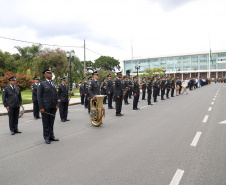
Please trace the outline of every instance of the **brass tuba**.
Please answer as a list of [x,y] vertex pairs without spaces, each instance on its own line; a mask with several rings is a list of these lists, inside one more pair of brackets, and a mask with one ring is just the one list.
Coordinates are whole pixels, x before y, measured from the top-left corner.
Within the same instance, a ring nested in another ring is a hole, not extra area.
[[106,117],[105,116],[105,108],[103,106],[103,99],[104,99],[106,95],[95,95],[96,99],[97,100],[92,100],[91,98],[90,103],[90,118],[92,125],[96,126],[94,127],[99,127],[102,123],[102,116]]

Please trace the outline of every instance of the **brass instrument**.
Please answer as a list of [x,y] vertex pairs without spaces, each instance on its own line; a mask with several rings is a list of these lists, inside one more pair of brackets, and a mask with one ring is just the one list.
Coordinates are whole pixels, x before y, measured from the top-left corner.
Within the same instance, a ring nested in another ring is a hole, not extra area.
[[129,89],[129,87],[126,87],[124,91],[123,90],[122,100],[123,100],[125,95]]
[[96,100],[92,100],[91,98],[90,103],[90,118],[92,125],[96,126],[94,127],[99,127],[102,123],[102,117],[103,115],[105,119],[105,108],[103,106],[103,99],[107,96],[105,95],[96,95],[93,97],[96,97]]

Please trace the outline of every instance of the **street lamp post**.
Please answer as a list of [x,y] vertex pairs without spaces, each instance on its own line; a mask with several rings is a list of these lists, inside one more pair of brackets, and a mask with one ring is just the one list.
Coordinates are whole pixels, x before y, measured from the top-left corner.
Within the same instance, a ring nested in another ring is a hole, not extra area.
[[135,64],[135,68],[137,71],[137,78],[138,76],[138,71],[140,68],[140,64],[138,63]]
[[74,58],[75,57],[75,53],[73,49],[71,52],[66,51],[68,52],[66,52],[67,60],[70,61],[70,67],[69,65],[70,71],[70,92],[72,92],[72,82],[71,69],[72,65],[71,67],[71,62]]

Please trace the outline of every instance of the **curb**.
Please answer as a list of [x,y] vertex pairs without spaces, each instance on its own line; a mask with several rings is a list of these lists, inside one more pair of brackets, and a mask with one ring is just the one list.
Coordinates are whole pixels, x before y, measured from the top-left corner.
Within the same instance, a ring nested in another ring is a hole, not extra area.
[[[33,111],[33,109],[28,109],[30,110],[25,110],[24,113],[34,112]],[[78,103],[71,103],[69,106],[80,104],[82,103],[80,102],[76,102]],[[8,115],[8,113],[6,112],[2,113],[0,113],[0,116]]]

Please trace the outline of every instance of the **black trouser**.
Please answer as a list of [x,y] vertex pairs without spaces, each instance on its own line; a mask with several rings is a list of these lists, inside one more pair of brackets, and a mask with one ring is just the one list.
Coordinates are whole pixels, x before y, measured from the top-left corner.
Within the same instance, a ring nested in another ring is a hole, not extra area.
[[17,131],[18,129],[18,123],[19,109],[21,108],[17,107],[13,108],[10,107],[8,112],[9,120],[9,127],[11,132]]
[[167,90],[166,96],[168,99],[170,90],[168,87]]
[[127,91],[124,97],[124,103],[128,103],[128,96],[129,92]]
[[122,105],[122,96],[118,97],[120,98],[115,97],[116,105],[116,114],[120,114],[121,113]]
[[87,105],[88,111],[89,114],[90,112],[90,97],[88,101],[88,97],[87,96],[88,103],[88,107]]
[[147,99],[148,105],[151,104],[151,93],[152,95],[151,91],[147,91]]
[[63,102],[59,103],[59,111],[61,120],[66,120],[67,119],[68,109],[68,102]]
[[[105,96],[103,100],[103,104],[106,104],[107,96]],[[106,95],[106,91],[105,93],[102,94],[105,95]]]
[[136,96],[134,96],[133,105],[133,109],[136,109],[138,104],[139,96],[139,94],[136,94]]
[[55,138],[53,130],[54,123],[56,112],[56,108],[46,108],[44,109],[46,113],[42,113],[42,117],[43,129],[43,136],[45,140],[50,140],[50,138]]
[[146,99],[145,98],[145,94],[146,92],[145,91],[147,90],[143,89],[142,90],[142,100]]
[[160,96],[160,88],[158,88],[157,91],[157,96]]
[[39,107],[37,99],[36,101],[33,101],[33,114],[35,118],[39,118],[40,117],[39,114]]
[[82,94],[81,97],[81,105],[84,105],[84,94]]
[[154,102],[157,102],[158,89],[156,88],[152,90],[154,91],[153,92]]
[[112,107],[112,103],[113,93],[109,93],[111,94],[107,94],[108,98],[108,108],[111,108]]
[[161,88],[161,100],[164,99],[165,89],[166,88]]
[[192,88],[192,85],[189,85],[189,89],[191,92]]
[[88,103],[87,94],[85,97],[84,104],[85,108],[88,108]]
[[132,97],[132,88],[130,88],[128,95],[131,100]]
[[179,93],[180,95],[182,88],[182,87],[180,84]]
[[174,88],[175,87],[171,88],[171,97],[175,96],[174,95]]

